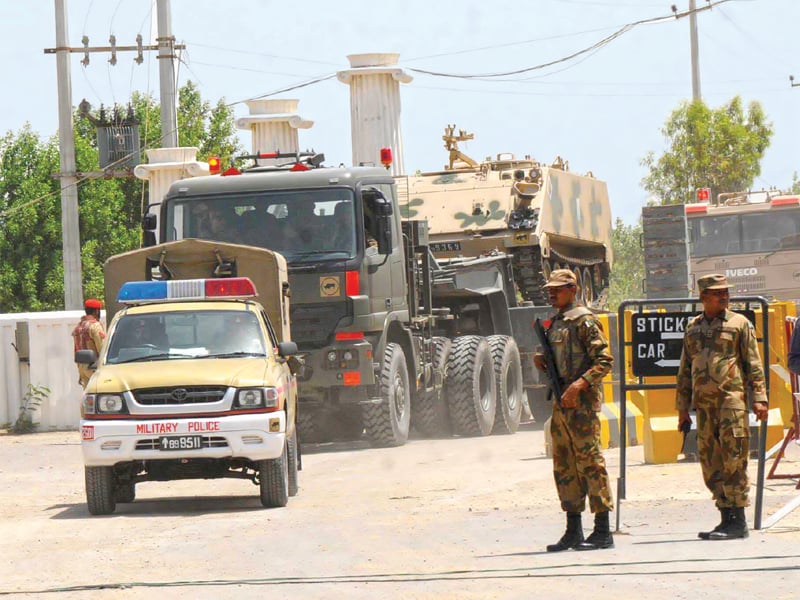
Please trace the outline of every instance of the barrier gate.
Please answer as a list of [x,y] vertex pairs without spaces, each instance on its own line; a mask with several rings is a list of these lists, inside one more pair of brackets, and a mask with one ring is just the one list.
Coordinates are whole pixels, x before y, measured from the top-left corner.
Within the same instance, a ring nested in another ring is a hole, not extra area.
[[[626,494],[627,402],[627,391],[634,390],[676,389],[676,383],[644,383],[644,376],[677,376],[683,341],[683,328],[679,325],[703,311],[700,299],[682,298],[663,299],[635,299],[622,301],[618,309],[618,331],[620,408],[620,474],[617,485],[616,531],[619,531],[621,503]],[[746,316],[755,325],[756,313],[751,307],[758,304],[761,309],[762,337],[756,339],[761,347],[767,397],[770,389],[768,309],[769,302],[761,296],[739,296],[730,298],[730,306],[744,307],[735,311]],[[765,463],[765,449],[767,437],[767,420],[760,422],[754,529],[761,529]],[[632,371],[637,383],[630,383],[626,367],[627,348],[630,348]],[[627,332],[626,310],[631,309],[631,331]],[[682,307],[681,311],[669,312],[662,310],[669,306]],[[645,312],[645,307],[651,307],[650,312]]]

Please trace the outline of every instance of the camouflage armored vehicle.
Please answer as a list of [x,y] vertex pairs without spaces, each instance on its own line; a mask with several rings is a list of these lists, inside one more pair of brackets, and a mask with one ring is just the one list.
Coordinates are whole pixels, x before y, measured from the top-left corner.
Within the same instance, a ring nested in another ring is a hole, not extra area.
[[443,171],[397,177],[403,218],[427,219],[432,250],[437,259],[483,256],[498,252],[512,254],[515,284],[522,299],[541,305],[548,303],[541,287],[552,269],[571,268],[580,282],[580,296],[586,305],[601,309],[606,303],[612,259],[611,236],[611,213],[606,184],[589,174],[581,175],[569,171],[568,162],[559,157],[550,165],[542,164],[529,156],[517,160],[510,152],[478,162],[459,150],[458,142],[472,139],[473,135],[461,130],[455,135],[455,126],[447,126],[443,138],[451,159]]

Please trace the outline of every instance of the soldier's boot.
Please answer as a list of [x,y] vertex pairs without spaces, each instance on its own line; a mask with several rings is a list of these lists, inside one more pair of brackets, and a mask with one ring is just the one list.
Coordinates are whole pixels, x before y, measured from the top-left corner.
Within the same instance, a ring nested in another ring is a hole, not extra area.
[[729,522],[732,509],[728,507],[718,507],[721,514],[721,521],[713,530],[709,531],[699,532],[698,535],[699,538],[705,540],[709,540],[712,533],[721,531]]
[[744,507],[736,507],[731,509],[730,517],[727,524],[718,531],[712,532],[708,535],[710,540],[717,540],[740,539],[747,538],[749,534]]
[[594,531],[584,541],[575,546],[575,550],[583,551],[612,548],[614,547],[613,537],[610,531],[609,518],[609,511],[595,513]]
[[573,548],[584,541],[581,513],[567,513],[567,527],[565,533],[557,543],[546,546],[547,552],[559,552]]

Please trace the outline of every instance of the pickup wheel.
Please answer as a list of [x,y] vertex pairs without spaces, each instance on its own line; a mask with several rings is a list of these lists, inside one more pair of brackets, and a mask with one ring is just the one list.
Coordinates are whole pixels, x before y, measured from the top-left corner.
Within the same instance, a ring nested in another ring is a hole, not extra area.
[[447,363],[451,349],[453,343],[447,338],[435,336],[432,340],[434,346],[433,353],[433,369],[442,372],[442,386],[437,390],[430,392],[422,391],[414,397],[411,416],[411,424],[421,435],[429,437],[451,435],[450,419],[444,386],[447,370]]
[[118,484],[115,488],[115,499],[116,503],[131,503],[135,501],[135,484],[131,483],[127,483],[125,484]]
[[523,384],[521,360],[519,351],[516,341],[510,336],[495,335],[487,338],[491,351],[494,369],[496,390],[496,409],[493,429],[493,433],[505,433],[512,434],[516,432],[520,423],[523,403],[526,399]]
[[287,437],[288,478],[288,493],[289,497],[297,495],[299,488],[298,478],[299,464],[299,450],[296,430],[291,436]]
[[116,508],[114,475],[112,467],[87,467],[85,469],[85,487],[88,510],[93,515],[105,515],[112,514]]
[[285,442],[282,453],[278,458],[266,460],[258,461],[257,465],[259,472],[260,498],[262,505],[266,507],[284,507],[288,503],[289,489],[289,478],[287,445]]
[[496,406],[496,389],[491,350],[485,338],[471,335],[455,338],[448,362],[447,380],[447,396],[450,413],[455,432],[461,435],[472,436],[484,436],[491,433],[495,418]]
[[409,434],[411,409],[408,371],[403,350],[399,344],[388,343],[384,352],[379,384],[380,403],[363,405],[364,424],[368,438],[375,446],[397,446],[405,444]]

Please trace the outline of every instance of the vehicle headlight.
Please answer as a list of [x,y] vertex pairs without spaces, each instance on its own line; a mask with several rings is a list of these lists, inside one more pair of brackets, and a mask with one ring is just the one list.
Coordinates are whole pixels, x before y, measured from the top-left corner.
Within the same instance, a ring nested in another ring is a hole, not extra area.
[[353,355],[352,351],[348,350],[345,350],[343,354],[343,359],[346,361],[350,361],[353,359]]
[[122,413],[125,407],[124,401],[121,395],[113,394],[101,394],[96,396],[96,409],[98,413]]
[[238,405],[242,408],[253,408],[263,406],[263,399],[264,395],[262,389],[245,389],[238,392]]
[[337,359],[337,352],[332,350],[327,353],[327,360],[330,362],[335,362]]

